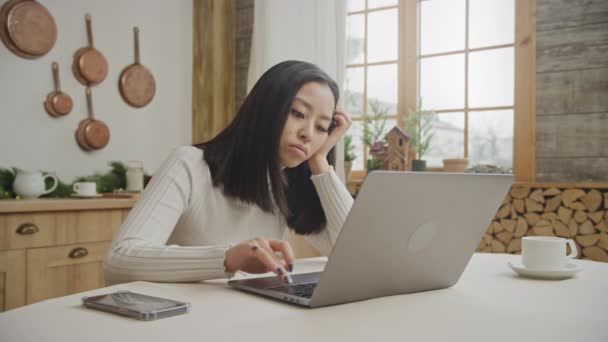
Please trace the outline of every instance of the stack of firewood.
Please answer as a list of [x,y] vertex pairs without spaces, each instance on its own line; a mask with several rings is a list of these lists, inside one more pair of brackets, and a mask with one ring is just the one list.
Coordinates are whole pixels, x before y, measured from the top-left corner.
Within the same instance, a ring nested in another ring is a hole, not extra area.
[[517,254],[521,252],[521,237],[526,236],[557,236],[574,240],[577,246],[579,258],[598,261],[608,262],[608,191],[604,189],[553,188],[537,188],[522,186],[514,186],[503,202],[477,249],[478,252],[506,253]]

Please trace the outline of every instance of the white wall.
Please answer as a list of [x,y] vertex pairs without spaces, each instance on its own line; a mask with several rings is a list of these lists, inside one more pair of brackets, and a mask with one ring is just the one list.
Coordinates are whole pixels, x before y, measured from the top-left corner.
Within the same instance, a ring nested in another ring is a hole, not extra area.
[[[57,42],[51,51],[41,58],[34,60],[27,60],[16,56],[0,43],[0,167],[14,166],[25,169],[54,171],[63,182],[71,182],[74,177],[109,171],[108,162],[112,160],[126,161],[134,159],[143,160],[146,172],[151,173],[156,170],[173,147],[191,143],[192,24],[192,1],[132,0],[39,0],[54,16],[58,31]],[[85,89],[74,77],[70,69],[73,52],[87,44],[85,13],[91,13],[95,47],[103,53],[109,64],[108,77],[92,89],[95,115],[109,126],[111,134],[110,142],[104,149],[87,153],[78,147],[73,135],[79,122],[87,116]],[[149,105],[140,109],[134,109],[123,102],[118,90],[118,79],[123,68],[133,62],[133,26],[140,26],[141,63],[150,69],[156,80],[156,96]],[[53,118],[44,111],[43,102],[46,96],[53,88],[51,66],[52,60],[59,63],[62,90],[68,93],[74,101],[72,113],[60,118]]]

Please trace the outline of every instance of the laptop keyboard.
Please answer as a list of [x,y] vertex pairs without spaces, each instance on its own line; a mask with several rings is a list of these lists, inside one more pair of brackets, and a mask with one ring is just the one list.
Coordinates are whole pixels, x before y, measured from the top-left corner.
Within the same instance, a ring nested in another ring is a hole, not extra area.
[[298,284],[269,288],[269,289],[296,296],[307,298],[311,298],[317,283],[308,283],[304,284]]

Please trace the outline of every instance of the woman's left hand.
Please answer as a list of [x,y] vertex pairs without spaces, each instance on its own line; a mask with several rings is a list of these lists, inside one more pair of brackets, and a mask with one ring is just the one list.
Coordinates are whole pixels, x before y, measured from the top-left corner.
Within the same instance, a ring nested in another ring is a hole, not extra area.
[[309,166],[314,175],[315,174],[323,173],[327,167],[326,159],[329,152],[338,142],[348,130],[352,124],[352,120],[349,114],[338,108],[334,113],[334,119],[336,123],[336,126],[329,135],[325,143],[309,160]]

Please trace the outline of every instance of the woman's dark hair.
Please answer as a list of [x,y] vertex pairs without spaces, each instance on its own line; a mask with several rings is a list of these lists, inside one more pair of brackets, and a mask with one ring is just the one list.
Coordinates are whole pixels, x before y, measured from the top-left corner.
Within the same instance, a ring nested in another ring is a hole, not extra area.
[[[317,233],[325,229],[326,219],[318,195],[310,178],[311,172],[306,161],[294,168],[285,168],[284,175],[279,164],[278,151],[281,135],[294,98],[301,87],[308,82],[316,82],[328,85],[332,92],[336,103],[339,98],[339,90],[337,84],[327,74],[314,64],[300,61],[286,61],[273,66],[262,75],[244,101],[233,121],[220,133],[211,140],[195,146],[204,150],[204,158],[210,169],[213,185],[221,187],[225,195],[236,198],[245,203],[254,204],[266,212],[278,212],[286,218],[287,225],[299,234]],[[327,159],[330,165],[335,165],[335,147],[328,154]]]

